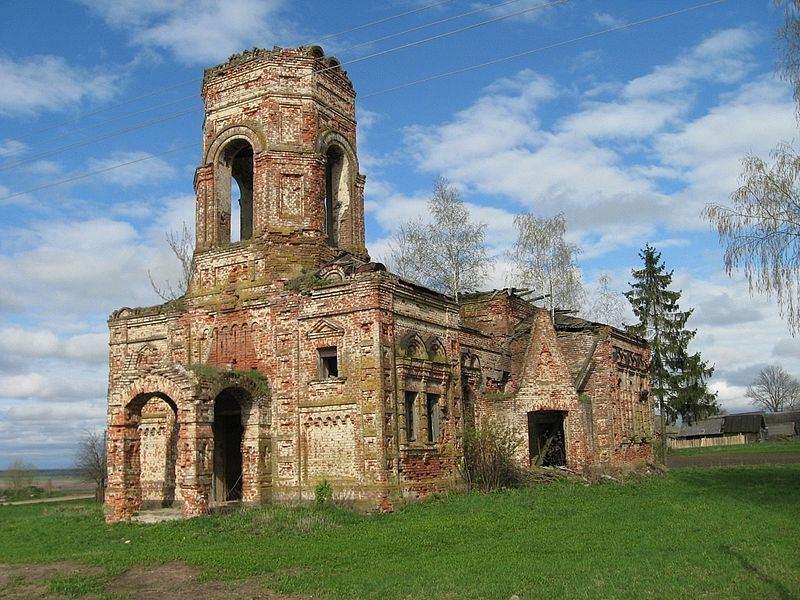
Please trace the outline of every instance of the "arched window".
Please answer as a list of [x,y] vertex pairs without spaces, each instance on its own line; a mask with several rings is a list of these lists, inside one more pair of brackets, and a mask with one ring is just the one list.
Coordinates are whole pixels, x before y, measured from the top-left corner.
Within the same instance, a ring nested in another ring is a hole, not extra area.
[[325,206],[325,232],[330,245],[337,246],[339,242],[339,232],[340,216],[350,204],[350,187],[349,166],[347,156],[339,146],[331,145],[326,153],[326,183]]
[[[253,149],[249,142],[243,139],[235,139],[228,143],[221,152],[218,159],[216,176],[217,198],[220,214],[221,242],[234,242],[253,238]],[[238,198],[234,199],[232,195],[233,190],[238,190]]]

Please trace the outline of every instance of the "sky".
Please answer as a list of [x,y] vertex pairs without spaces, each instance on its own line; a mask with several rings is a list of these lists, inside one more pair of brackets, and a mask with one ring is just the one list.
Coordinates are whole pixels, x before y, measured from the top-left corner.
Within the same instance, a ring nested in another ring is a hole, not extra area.
[[[737,182],[744,155],[766,156],[778,142],[792,142],[798,134],[790,88],[772,72],[778,52],[774,36],[782,16],[769,0],[730,0],[603,35],[586,35],[697,5],[701,1],[497,0],[490,2],[414,0],[350,1],[64,0],[40,3],[6,0],[0,37],[0,469],[18,457],[44,468],[70,467],[81,432],[104,427],[107,378],[107,316],[116,308],[159,303],[150,281],[174,280],[179,268],[164,235],[194,221],[193,173],[200,160],[202,109],[199,93],[202,70],[245,48],[300,45],[317,41],[342,61],[358,92],[359,164],[366,177],[367,247],[376,260],[386,260],[387,240],[403,220],[423,212],[435,179],[442,175],[460,190],[475,220],[487,223],[487,240],[497,264],[485,288],[507,284],[505,252],[514,241],[513,215],[526,212],[542,217],[565,213],[570,239],[583,247],[580,263],[588,288],[605,273],[619,292],[626,290],[641,247],[650,242],[661,252],[698,333],[692,346],[717,368],[711,382],[725,410],[747,410],[746,387],[764,364],[779,364],[800,377],[800,344],[790,334],[773,299],[751,294],[743,277],[725,275],[718,239],[700,215],[706,202],[726,203]],[[435,75],[536,49],[540,51],[401,89],[386,90]]]

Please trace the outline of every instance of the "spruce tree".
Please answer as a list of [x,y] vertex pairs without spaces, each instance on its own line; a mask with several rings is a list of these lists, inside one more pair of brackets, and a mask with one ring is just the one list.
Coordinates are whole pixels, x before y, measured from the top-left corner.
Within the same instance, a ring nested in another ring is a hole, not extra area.
[[665,453],[665,427],[667,422],[674,423],[678,416],[690,423],[718,412],[716,396],[708,391],[707,382],[713,373],[714,368],[703,361],[699,353],[689,354],[687,347],[697,332],[686,328],[686,324],[693,311],[681,311],[679,305],[681,292],[669,289],[672,283],[672,271],[667,272],[660,253],[648,244],[640,253],[644,268],[632,271],[634,280],[629,291],[624,294],[631,304],[638,323],[627,328],[629,333],[648,341],[650,348],[650,372],[653,392],[658,402],[661,423],[662,443],[662,453]]

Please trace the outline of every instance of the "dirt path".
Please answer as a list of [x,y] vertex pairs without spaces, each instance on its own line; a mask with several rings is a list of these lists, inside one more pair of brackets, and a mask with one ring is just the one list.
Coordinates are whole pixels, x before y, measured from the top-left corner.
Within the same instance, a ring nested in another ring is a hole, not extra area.
[[28,500],[5,502],[7,501],[0,502],[0,506],[10,506],[34,504],[61,502],[74,500],[93,499],[95,495],[91,494],[78,495],[60,496],[48,498],[43,498]]
[[[302,600],[299,596],[276,595],[268,590],[269,576],[233,580],[204,580],[198,570],[180,561],[146,567],[135,566],[101,585],[108,594],[135,600],[208,600],[227,599]],[[62,578],[89,577],[102,577],[103,571],[101,567],[84,565],[72,562],[22,565],[0,564],[0,596],[5,600],[60,599],[65,597],[53,592],[51,583]]]
[[696,467],[736,466],[743,465],[778,464],[783,464],[800,463],[800,453],[752,453],[754,454],[730,455],[709,455],[687,456],[668,456],[667,465],[671,468]]

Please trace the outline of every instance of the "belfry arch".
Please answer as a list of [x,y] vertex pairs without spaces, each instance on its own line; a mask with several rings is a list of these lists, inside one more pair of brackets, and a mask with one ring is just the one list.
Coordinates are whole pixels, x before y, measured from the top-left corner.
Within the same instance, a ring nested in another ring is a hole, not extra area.
[[318,141],[318,150],[324,159],[325,178],[324,183],[323,231],[327,245],[339,248],[350,248],[356,239],[354,217],[356,213],[355,208],[358,202],[356,185],[358,166],[356,155],[348,139],[335,131],[329,130],[320,134]]
[[[219,242],[223,244],[252,238],[254,217],[253,208],[254,184],[254,148],[246,138],[238,137],[226,142],[218,152],[215,162],[215,192],[219,223]],[[238,199],[233,197],[234,182],[239,192]],[[235,223],[233,217],[238,217]]]
[[325,232],[329,245],[338,247],[340,240],[340,230],[342,217],[350,206],[351,200],[350,164],[347,155],[339,145],[333,144],[328,147],[325,156],[326,160],[325,179]]

